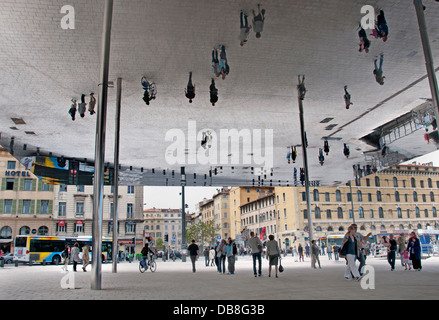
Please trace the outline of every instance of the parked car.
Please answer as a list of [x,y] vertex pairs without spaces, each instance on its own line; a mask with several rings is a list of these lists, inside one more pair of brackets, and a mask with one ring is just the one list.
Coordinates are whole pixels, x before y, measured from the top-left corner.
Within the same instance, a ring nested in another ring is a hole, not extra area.
[[181,253],[179,251],[175,250],[171,250],[169,254],[169,258],[172,259],[173,259],[173,257],[181,259],[182,257]]
[[5,260],[5,264],[12,264],[14,261],[14,254],[12,253],[8,253],[3,255],[0,257],[0,259],[4,259]]

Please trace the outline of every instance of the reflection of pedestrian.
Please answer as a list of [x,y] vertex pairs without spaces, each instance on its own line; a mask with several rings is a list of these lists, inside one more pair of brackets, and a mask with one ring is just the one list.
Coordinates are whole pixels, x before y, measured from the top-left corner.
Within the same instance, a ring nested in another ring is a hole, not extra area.
[[212,106],[215,106],[215,104],[218,100],[218,90],[215,86],[215,82],[214,79],[212,79],[211,84],[209,88],[210,92],[210,101],[212,104]]
[[192,99],[196,98],[195,97],[195,86],[192,82],[192,72],[190,72],[189,75],[189,80],[187,85],[187,89],[185,89],[185,94],[188,99],[189,99],[189,103],[192,103]]
[[329,152],[329,144],[327,140],[325,140],[324,143],[324,151],[326,154],[327,156]]
[[194,273],[196,272],[195,263],[197,259],[199,252],[199,248],[197,244],[196,246],[195,240],[192,240],[191,246],[190,244],[188,248],[188,250],[187,248],[192,264],[192,270]]
[[385,16],[383,10],[380,10],[380,13],[377,17],[375,28],[373,31],[372,35],[376,38],[381,38],[384,42],[387,41],[389,30]]
[[70,114],[73,121],[75,120],[75,117],[77,109],[77,101],[74,99],[71,100],[72,104],[68,112]]
[[319,158],[318,156],[319,160],[319,162],[323,167],[324,161],[324,157],[322,148],[319,148]]
[[228,274],[233,275],[235,272],[235,263],[236,247],[235,243],[232,240],[230,236],[228,239],[227,250],[228,270],[229,271]]
[[86,268],[89,264],[89,248],[88,244],[87,244],[83,246],[82,250],[82,254],[83,266],[82,268],[84,272],[86,272]]
[[358,35],[360,39],[359,47],[359,52],[365,51],[367,54],[369,51],[370,45],[370,41],[367,36],[366,31],[360,26],[360,30],[358,34]]
[[220,51],[221,49],[220,56],[220,72],[222,76],[223,81],[224,80],[227,74],[228,76],[230,69],[230,68],[228,64],[227,57],[224,45],[220,45]]
[[88,112],[89,110],[90,115],[92,115],[96,112],[94,110],[95,108],[96,102],[96,98],[94,97],[94,93],[92,93],[94,92],[90,93],[90,98]]
[[248,15],[246,14],[241,10],[240,15],[240,37],[239,35],[240,45],[242,46],[247,42],[249,37],[250,31],[252,27],[248,25]]
[[346,158],[348,158],[350,154],[350,150],[348,146],[346,146],[348,145],[344,143],[344,145],[343,154],[344,154]]
[[377,82],[381,85],[383,85],[385,77],[383,75],[383,69],[382,71],[383,63],[383,55],[381,52],[380,57],[380,64],[378,68],[377,63],[377,57],[375,58],[374,63],[375,68],[373,72],[375,76]]
[[299,243],[298,248],[299,262],[302,261],[304,262],[303,248],[301,244],[300,245]]
[[347,90],[347,86],[344,86],[344,93],[345,91],[344,97],[346,108],[347,109],[349,109],[350,105],[354,105],[353,104],[351,101],[351,96]]
[[219,76],[221,72],[221,69],[220,64],[218,58],[218,51],[215,49],[213,49],[212,52],[212,70],[211,68],[213,75],[214,73],[216,77],[220,77]]
[[81,96],[81,103],[78,104],[78,113],[79,113],[81,118],[83,118],[85,115],[86,109],[85,96],[83,93]]
[[260,4],[258,4],[258,15],[256,15],[254,10],[252,10],[253,14],[253,29],[256,33],[256,38],[260,38],[261,37],[261,33],[263,30],[265,18],[265,9],[260,10]]

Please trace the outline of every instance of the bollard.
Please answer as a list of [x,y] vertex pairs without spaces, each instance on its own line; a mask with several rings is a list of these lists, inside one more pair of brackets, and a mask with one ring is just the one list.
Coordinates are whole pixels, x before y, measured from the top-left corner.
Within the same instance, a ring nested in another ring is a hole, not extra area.
[[4,259],[0,259],[0,267],[4,268],[5,260]]
[[46,260],[44,258],[42,262],[43,266],[47,265],[46,264]]
[[31,258],[29,261],[29,266],[32,266],[33,262],[33,260]]
[[18,260],[15,260],[15,267],[18,267]]

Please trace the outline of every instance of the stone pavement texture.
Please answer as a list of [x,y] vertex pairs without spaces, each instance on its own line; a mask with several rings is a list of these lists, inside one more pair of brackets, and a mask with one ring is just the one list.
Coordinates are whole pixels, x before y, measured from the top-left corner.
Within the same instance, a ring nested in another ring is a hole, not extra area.
[[253,277],[251,257],[240,257],[236,263],[236,271],[235,275],[219,274],[214,267],[205,267],[203,258],[196,261],[197,273],[192,273],[189,259],[184,263],[179,260],[175,262],[164,262],[159,259],[156,273],[149,272],[139,273],[138,263],[118,263],[118,273],[112,273],[112,264],[104,264],[102,268],[102,290],[91,290],[91,272],[84,273],[80,266],[77,273],[73,273],[71,264],[69,273],[74,275],[74,289],[63,289],[63,279],[67,274],[61,270],[61,266],[20,266],[8,265],[0,269],[0,300],[122,300],[126,301],[141,300],[150,300],[213,301],[217,302],[234,300],[238,303],[245,303],[249,301],[303,300],[385,300],[389,299],[408,300],[435,300],[439,298],[437,291],[439,284],[439,257],[432,257],[422,261],[423,267],[422,272],[405,271],[397,258],[395,271],[391,271],[386,259],[368,257],[367,264],[374,269],[374,289],[362,289],[361,282],[344,279],[345,261],[328,260],[327,256],[321,257],[322,269],[311,269],[309,258],[302,262],[296,262],[291,256],[281,259],[285,270],[278,278],[268,277],[268,261],[263,259],[263,277],[257,278]]

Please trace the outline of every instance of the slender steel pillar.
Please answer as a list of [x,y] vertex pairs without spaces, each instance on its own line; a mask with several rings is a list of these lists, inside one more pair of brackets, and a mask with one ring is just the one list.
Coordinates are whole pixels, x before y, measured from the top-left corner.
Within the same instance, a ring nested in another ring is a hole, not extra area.
[[304,116],[303,107],[303,99],[300,98],[302,94],[298,86],[299,100],[298,98],[299,106],[300,123],[301,131],[301,136],[303,155],[303,159],[305,179],[306,199],[307,202],[308,220],[309,237],[310,245],[313,238],[312,215],[310,198],[309,177],[308,163],[307,154],[307,150],[305,132]]
[[439,121],[439,100],[438,85],[434,65],[427,29],[424,13],[422,0],[414,0],[414,3],[416,10],[419,27],[422,44],[425,58],[426,66],[432,98],[436,120]]
[[118,77],[117,82],[117,93],[116,104],[115,127],[115,135],[114,158],[113,190],[114,188],[113,194],[114,198],[113,203],[113,240],[112,263],[112,272],[117,274],[118,250],[118,188],[119,166],[119,157],[120,135],[120,123],[121,101],[122,83],[122,79]]
[[181,247],[183,252],[184,252],[183,255],[186,255],[187,244],[186,239],[186,226],[185,207],[185,188],[186,182],[185,167],[181,167],[181,179],[182,193],[181,191],[182,199],[182,243]]
[[91,289],[96,290],[101,290],[101,272],[102,262],[101,258],[102,250],[102,216],[103,210],[102,206],[103,200],[104,170],[105,148],[106,117],[107,111],[108,79],[109,67],[110,49],[111,31],[113,8],[113,0],[106,0],[105,2],[101,58],[99,98],[97,114],[96,136],[95,145],[95,161],[94,184],[93,201],[92,250],[92,260]]

